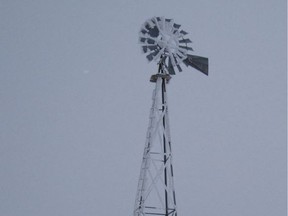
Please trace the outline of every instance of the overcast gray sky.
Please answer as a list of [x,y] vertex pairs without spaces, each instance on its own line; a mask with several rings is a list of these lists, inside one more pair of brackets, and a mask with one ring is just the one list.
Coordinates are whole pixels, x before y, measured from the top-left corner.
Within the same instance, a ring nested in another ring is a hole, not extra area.
[[163,16],[174,19],[186,31],[193,42],[194,54],[209,57],[210,73],[208,77],[190,68],[172,78],[168,90],[176,194],[179,216],[259,216],[286,216],[286,62],[286,14],[287,8],[285,0],[241,0],[204,0],[200,1],[184,0],[60,0],[40,1],[0,0],[0,216],[65,216],[132,215],[148,120],[153,84],[148,82],[150,75],[156,72],[157,67],[155,63],[148,64],[137,42],[139,28],[145,20],[154,16]]

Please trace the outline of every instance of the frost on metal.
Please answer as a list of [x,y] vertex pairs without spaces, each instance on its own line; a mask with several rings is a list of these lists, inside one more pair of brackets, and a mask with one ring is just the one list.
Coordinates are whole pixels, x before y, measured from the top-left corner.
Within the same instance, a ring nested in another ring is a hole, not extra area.
[[163,17],[154,17],[145,22],[142,27],[139,34],[139,41],[142,47],[143,52],[147,54],[146,57],[149,61],[159,61],[161,56],[167,59],[166,67],[170,74],[175,74],[174,67],[177,67],[179,71],[182,71],[180,65],[183,60],[187,58],[187,54],[188,50],[194,50],[187,44],[192,42],[184,36],[188,34],[184,30],[180,30],[180,25],[175,23],[172,19],[166,19]]
[[158,62],[158,73],[151,76],[150,81],[155,84],[155,88],[153,92],[152,103],[149,119],[149,123],[138,184],[133,216],[163,215],[164,216],[177,216],[176,201],[173,176],[172,155],[168,111],[168,107],[166,85],[175,73],[174,67],[178,67],[178,71],[182,71],[180,64],[183,62],[187,67],[190,66],[208,75],[208,59],[204,57],[191,55],[187,52],[194,50],[186,44],[191,43],[190,39],[186,38],[187,32],[180,30],[180,25],[176,24],[172,19],[166,19],[162,17],[155,17],[146,21],[141,28],[139,40],[143,51],[149,61],[154,61]]
[[134,210],[134,216],[157,215],[168,215],[175,216],[177,215],[176,206],[176,202],[173,178],[172,156],[171,147],[171,142],[169,125],[166,87],[164,78],[158,77],[153,93],[151,110],[150,112],[149,123],[141,168]]
[[142,26],[139,33],[139,42],[142,48],[142,51],[146,54],[146,58],[150,61],[154,61],[159,62],[160,58],[164,59],[166,69],[170,75],[175,75],[175,68],[177,68],[179,72],[182,72],[181,63],[184,62],[186,66],[191,66],[207,75],[208,75],[208,58],[201,57],[201,67],[199,67],[199,60],[198,56],[194,56],[188,53],[193,51],[192,47],[187,45],[193,42],[186,37],[188,33],[185,31],[180,29],[181,25],[175,23],[173,19],[167,19],[163,17],[154,17],[147,20]]

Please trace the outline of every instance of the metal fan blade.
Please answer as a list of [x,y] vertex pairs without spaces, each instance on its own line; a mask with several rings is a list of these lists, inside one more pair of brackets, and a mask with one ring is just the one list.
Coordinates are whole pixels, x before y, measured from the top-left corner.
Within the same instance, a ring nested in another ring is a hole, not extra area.
[[150,44],[155,44],[155,41],[151,40],[153,39],[147,38],[147,43]]
[[146,34],[148,32],[144,29],[142,29],[139,31],[143,34]]
[[168,67],[167,69],[170,75],[175,75],[176,74],[174,68],[172,67]]
[[139,37],[139,43],[145,43],[146,39],[147,38]]
[[155,50],[158,48],[155,44],[155,47],[154,45],[152,46],[147,46],[147,47],[150,51]]
[[147,55],[146,58],[149,60],[147,61],[152,61],[155,55],[157,55],[158,52],[154,51],[156,52],[153,52]]
[[170,57],[169,59],[168,57],[168,64],[167,69],[169,73],[169,74],[174,75],[176,74],[172,64],[171,61]]
[[174,23],[173,27],[176,29],[179,29],[181,25]]
[[174,21],[172,18],[170,22],[169,21],[170,28],[170,32],[173,33],[175,29],[174,26]]
[[149,61],[152,61],[157,54],[158,54],[160,50],[158,49],[154,49],[156,50],[153,50],[150,52],[149,53],[146,57]]
[[142,46],[142,51],[145,53],[147,53],[148,49],[148,47],[146,46]]
[[143,30],[139,32],[141,33],[145,36],[147,37],[148,35],[152,37],[158,37],[159,33],[159,31],[157,27],[158,26],[149,27],[151,26],[146,25],[144,29],[141,29]]
[[173,31],[173,34],[177,35],[178,37],[179,35],[178,29],[177,29]]
[[144,27],[146,28],[143,28],[149,32],[151,29],[150,25],[146,22]]
[[180,25],[173,23],[173,25],[171,29],[171,32],[175,35],[179,36],[179,29],[181,25]]
[[176,62],[172,53],[170,53],[169,59],[171,59],[171,62],[173,67],[176,66]]
[[178,41],[180,42],[178,43],[191,43],[193,42],[189,39],[183,39]]
[[152,28],[156,25],[155,24],[152,20],[148,20],[147,23],[151,29]]
[[181,46],[179,45],[180,48],[192,51],[194,51],[192,47],[185,46]]
[[160,57],[163,53],[165,49],[165,47],[160,50],[157,51],[159,52],[155,55],[154,60],[156,61],[159,57],[160,59]]
[[146,44],[142,46],[142,50],[145,54],[146,53],[149,51],[149,53],[152,51],[156,51],[158,47],[155,45],[148,45]]
[[156,43],[150,44],[146,43],[148,42],[143,42],[139,41],[139,44],[142,46],[146,46],[150,47],[157,46],[157,44]]
[[153,26],[151,26],[148,24],[144,27],[146,28],[142,28],[141,32],[140,30],[140,34],[141,34],[147,37],[149,35],[150,37],[154,37],[154,38],[158,37],[159,33],[158,27],[157,27],[155,23]]
[[158,37],[159,33],[159,31],[157,27],[158,26],[154,26],[154,28],[149,31],[149,35],[152,37],[156,37],[154,38]]
[[150,36],[148,33],[146,34],[139,33],[139,37],[141,37],[146,39],[150,39],[154,41],[158,40],[157,39],[157,38]]
[[174,58],[176,62],[176,65],[178,69],[181,73],[182,69],[180,67],[180,71],[178,67],[180,64],[181,62],[182,64],[183,58],[186,56],[181,57],[179,54],[175,54],[177,55],[174,55]]
[[162,17],[157,17],[155,20],[155,24],[157,28],[159,31],[159,32],[163,32],[165,27],[164,23],[165,25],[165,19]]
[[188,33],[186,31],[182,30],[179,32],[184,35],[187,35]]
[[186,59],[182,61],[184,62],[186,66],[190,66],[198,70],[206,75],[208,75],[208,58],[203,57],[199,56],[191,55],[188,54]]
[[181,61],[186,58],[186,54],[182,52],[180,51],[182,50],[178,50],[176,53],[176,55],[179,59],[179,61]]
[[180,65],[177,64],[176,66],[177,66],[179,72],[182,72],[182,67],[181,69]]
[[172,61],[173,63],[173,58],[175,63],[174,67],[181,63],[182,61],[177,55],[173,55]]
[[150,52],[151,51],[159,50],[159,47],[156,45],[144,44],[141,46],[146,46]]
[[166,27],[165,18],[163,17],[159,18],[161,19],[161,25],[163,29],[163,31],[166,31]]

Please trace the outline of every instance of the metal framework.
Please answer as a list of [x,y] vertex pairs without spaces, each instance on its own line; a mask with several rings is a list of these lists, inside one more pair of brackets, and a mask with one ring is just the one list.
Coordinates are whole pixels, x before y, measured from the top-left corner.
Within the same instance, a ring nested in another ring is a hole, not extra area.
[[153,17],[143,24],[139,33],[139,42],[148,61],[159,61],[159,66],[158,73],[151,76],[150,81],[155,83],[155,88],[153,92],[152,102],[152,106],[149,119],[149,123],[138,185],[136,199],[134,209],[134,216],[162,215],[165,216],[177,216],[176,201],[173,178],[172,154],[168,112],[168,107],[166,85],[171,78],[171,75],[175,75],[175,67],[180,73],[182,70],[179,64],[183,63],[188,67],[190,66],[207,75],[208,75],[208,58],[189,54],[188,51],[193,51],[192,47],[188,46],[190,39],[186,38],[187,32],[180,29],[181,25],[177,24],[171,19],[166,19],[163,17]]
[[134,211],[134,216],[161,215],[168,216],[177,216],[176,201],[173,178],[172,154],[168,112],[168,104],[167,100],[166,83],[170,80],[170,75],[163,70],[163,62],[159,64],[159,73],[152,76],[150,81],[155,83],[155,87],[152,98],[152,105],[149,119],[149,123],[143,157],[135,204]]

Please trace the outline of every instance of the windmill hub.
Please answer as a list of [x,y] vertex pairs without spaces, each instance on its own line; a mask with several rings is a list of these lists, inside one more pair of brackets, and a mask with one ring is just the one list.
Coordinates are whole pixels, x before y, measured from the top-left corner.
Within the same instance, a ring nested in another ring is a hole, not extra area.
[[159,42],[159,45],[161,48],[165,48],[165,51],[168,51],[168,53],[173,52],[171,53],[176,53],[177,51],[177,47],[178,49],[179,44],[177,40],[174,35],[168,34],[164,34],[163,33],[162,38]]

